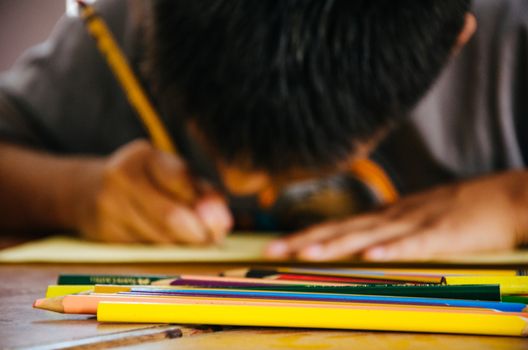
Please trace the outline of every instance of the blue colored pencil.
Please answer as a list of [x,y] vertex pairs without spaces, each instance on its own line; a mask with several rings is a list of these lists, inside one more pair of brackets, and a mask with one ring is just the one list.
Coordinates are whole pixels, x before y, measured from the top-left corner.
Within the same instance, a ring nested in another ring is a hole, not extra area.
[[521,303],[487,301],[456,299],[424,298],[420,297],[400,297],[369,295],[361,295],[318,293],[288,292],[279,292],[254,290],[250,291],[246,290],[200,289],[166,289],[133,287],[130,292],[123,292],[118,294],[133,294],[195,296],[209,297],[213,296],[230,298],[248,298],[296,300],[312,300],[321,301],[344,302],[399,304],[417,305],[485,308],[503,312],[528,312],[527,304]]

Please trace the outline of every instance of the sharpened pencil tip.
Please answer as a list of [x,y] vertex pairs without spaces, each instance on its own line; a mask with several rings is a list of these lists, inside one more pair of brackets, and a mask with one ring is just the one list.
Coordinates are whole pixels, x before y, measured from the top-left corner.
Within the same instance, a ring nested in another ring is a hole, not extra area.
[[33,307],[36,308],[51,311],[62,313],[64,312],[64,308],[62,304],[63,297],[57,297],[55,298],[50,298],[38,299],[33,303]]

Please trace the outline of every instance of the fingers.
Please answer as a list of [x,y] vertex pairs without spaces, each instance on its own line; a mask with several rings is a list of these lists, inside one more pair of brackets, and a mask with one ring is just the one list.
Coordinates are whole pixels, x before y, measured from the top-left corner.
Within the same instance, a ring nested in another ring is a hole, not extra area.
[[299,259],[319,261],[320,260],[334,260],[346,258],[358,253],[367,247],[379,242],[406,234],[413,224],[403,221],[398,221],[385,223],[381,217],[378,222],[372,226],[364,229],[349,231],[341,231],[344,233],[330,240],[309,246],[300,250],[296,255]]
[[510,249],[515,246],[513,239],[508,239],[508,232],[501,232],[499,226],[494,226],[490,229],[476,225],[464,225],[460,227],[448,227],[440,225],[419,231],[416,231],[399,238],[371,246],[362,253],[362,257],[367,260],[373,261],[406,260],[425,260],[440,256],[454,255],[458,253],[477,252],[486,252]]
[[185,165],[180,159],[172,155],[158,151],[153,151],[151,156],[148,159],[147,169],[149,176],[151,176],[152,182],[158,186],[160,190],[169,194],[181,201],[185,203],[192,203],[195,199],[194,189],[191,178]]
[[[218,242],[222,240],[232,228],[233,220],[228,208],[227,203],[217,194],[212,189],[202,186],[205,193],[200,193],[199,199],[195,191],[195,187],[184,163],[176,157],[156,150],[149,160],[147,169],[149,174],[159,189],[160,193],[171,196],[176,200],[189,206],[194,211],[184,210],[185,214],[180,213],[171,215],[172,229],[177,231],[173,224],[179,224],[175,219],[181,216],[188,227],[193,229],[193,233],[194,237],[193,242],[203,242],[210,240],[213,242]],[[199,237],[205,234],[205,240]],[[202,234],[197,233],[202,230]]]
[[379,220],[379,214],[367,214],[341,222],[330,222],[313,226],[309,228],[274,241],[266,248],[265,255],[273,259],[284,259],[301,250],[320,242],[327,241],[343,233],[350,232],[355,229],[366,229]]
[[[433,256],[446,249],[446,247],[440,247],[436,246],[438,234],[426,233],[421,233],[407,236],[403,238],[377,245],[367,249],[362,255],[365,260],[376,261],[403,260],[408,259],[419,260],[431,258]],[[449,252],[454,252],[457,248],[451,248]],[[439,242],[445,245],[445,241]]]
[[[200,244],[208,241],[208,229],[202,222],[199,216],[189,208],[167,196],[166,193],[159,191],[146,181],[138,181],[133,184],[134,189],[130,188],[129,201],[135,209],[131,215],[137,216],[138,220],[128,219],[131,225],[138,224],[137,230],[144,233],[143,238],[148,237],[150,242],[177,243],[183,243]],[[156,227],[159,234],[155,235],[151,232],[145,237],[147,229],[145,222],[149,222]],[[163,235],[166,239],[155,239],[155,236]]]
[[283,259],[293,255],[302,260],[332,260],[352,256],[372,244],[402,235],[422,222],[401,214],[401,209],[388,208],[382,211],[363,215],[340,222],[332,222],[318,225],[274,242],[268,247],[265,253],[269,258]]
[[212,236],[213,243],[219,242],[223,240],[227,234],[232,229],[233,223],[233,219],[226,203],[222,198],[213,194],[211,194],[198,201],[195,207],[198,216],[205,225],[208,231]]
[[[115,232],[115,240],[126,241],[132,236],[136,241],[158,243],[186,243],[197,244],[220,240],[228,233],[232,226],[232,218],[225,201],[211,190],[200,198],[192,198],[195,194],[184,164],[177,158],[154,149],[151,145],[143,141],[135,141],[116,152],[106,164],[101,188],[96,196],[96,216],[99,228],[105,236]],[[126,227],[130,232],[128,236],[114,226]]]

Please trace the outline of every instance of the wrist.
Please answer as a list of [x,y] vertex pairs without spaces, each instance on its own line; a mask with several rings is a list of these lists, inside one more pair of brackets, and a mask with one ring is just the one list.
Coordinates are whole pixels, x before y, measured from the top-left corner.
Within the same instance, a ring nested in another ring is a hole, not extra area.
[[509,171],[506,176],[508,177],[506,192],[512,205],[512,209],[514,225],[513,229],[515,233],[516,241],[517,246],[528,244],[528,171],[521,170]]
[[101,183],[101,176],[104,163],[104,158],[78,158],[69,160],[63,175],[62,184],[59,184],[60,188],[56,191],[57,197],[55,209],[56,219],[60,226],[69,229],[80,229],[91,208],[93,202]]

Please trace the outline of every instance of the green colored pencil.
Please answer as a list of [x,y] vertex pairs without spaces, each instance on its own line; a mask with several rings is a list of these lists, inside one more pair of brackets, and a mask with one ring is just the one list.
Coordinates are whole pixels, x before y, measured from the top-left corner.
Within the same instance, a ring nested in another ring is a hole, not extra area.
[[528,296],[520,295],[506,295],[501,297],[501,301],[505,302],[509,302],[518,303],[528,304]]
[[57,283],[59,285],[90,285],[101,284],[124,285],[148,285],[155,281],[170,278],[175,278],[178,276],[156,275],[100,275],[78,274],[60,274]]
[[501,301],[500,286],[495,284],[489,285],[441,285],[432,284],[428,285],[365,285],[343,286],[297,285],[250,286],[252,287],[236,286],[229,287],[229,289],[265,290],[274,291],[306,292],[321,293],[352,294],[377,295],[402,296],[418,297],[441,298],[476,300]]

